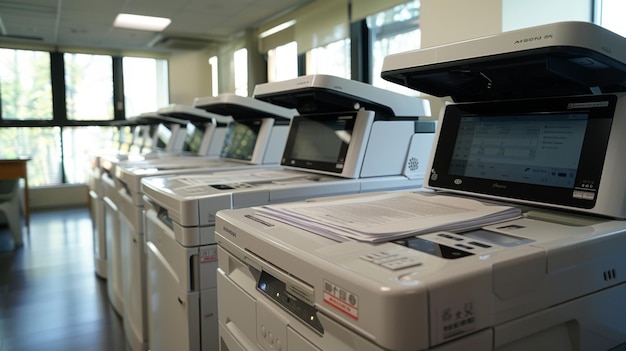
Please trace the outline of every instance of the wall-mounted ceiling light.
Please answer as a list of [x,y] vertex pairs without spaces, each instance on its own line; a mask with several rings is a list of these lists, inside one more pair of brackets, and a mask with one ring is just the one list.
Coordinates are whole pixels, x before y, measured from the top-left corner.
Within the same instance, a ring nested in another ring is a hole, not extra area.
[[140,15],[126,14],[119,14],[116,18],[114,22],[114,26],[116,27],[133,29],[151,31],[161,31],[167,27],[171,23],[171,19],[167,18],[147,16]]

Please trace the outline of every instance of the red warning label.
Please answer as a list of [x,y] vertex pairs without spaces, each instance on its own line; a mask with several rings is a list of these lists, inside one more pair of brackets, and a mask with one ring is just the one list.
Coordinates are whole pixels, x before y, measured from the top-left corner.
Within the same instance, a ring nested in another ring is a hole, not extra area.
[[351,292],[336,285],[328,281],[324,281],[324,291],[323,298],[324,302],[354,319],[358,321],[358,299],[356,295]]

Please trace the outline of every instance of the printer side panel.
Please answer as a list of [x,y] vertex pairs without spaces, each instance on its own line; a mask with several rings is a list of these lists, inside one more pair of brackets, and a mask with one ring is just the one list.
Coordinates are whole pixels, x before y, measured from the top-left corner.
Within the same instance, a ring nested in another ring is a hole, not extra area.
[[274,125],[271,131],[265,150],[262,162],[262,164],[279,164],[281,159],[287,138],[289,130],[289,125]]
[[396,121],[392,122],[382,121],[375,121],[372,126],[366,152],[360,174],[363,177],[371,177],[402,174],[407,151],[409,148],[411,138],[414,133],[414,121]]

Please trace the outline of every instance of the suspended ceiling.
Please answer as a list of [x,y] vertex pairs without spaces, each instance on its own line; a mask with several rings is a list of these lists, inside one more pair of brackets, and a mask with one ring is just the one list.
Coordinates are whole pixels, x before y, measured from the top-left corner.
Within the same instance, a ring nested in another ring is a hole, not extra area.
[[[94,48],[120,50],[145,50],[154,51],[191,50],[209,46],[213,43],[220,43],[247,28],[255,27],[269,19],[310,2],[310,0],[116,0],[0,0],[0,48],[3,43],[17,43],[43,44],[55,46]],[[118,28],[113,27],[114,18],[120,13],[126,13],[170,18],[172,22],[162,33]]]

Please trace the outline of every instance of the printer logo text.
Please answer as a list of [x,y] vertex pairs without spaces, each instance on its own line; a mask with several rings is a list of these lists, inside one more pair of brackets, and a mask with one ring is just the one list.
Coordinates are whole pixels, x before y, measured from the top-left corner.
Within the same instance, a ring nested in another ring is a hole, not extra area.
[[234,238],[238,237],[237,236],[236,232],[235,232],[224,226],[223,228],[224,232],[225,232]]
[[548,35],[529,37],[521,39],[515,41],[514,44],[524,44],[532,42],[537,41],[548,39],[552,39],[554,35],[550,34],[546,34]]

